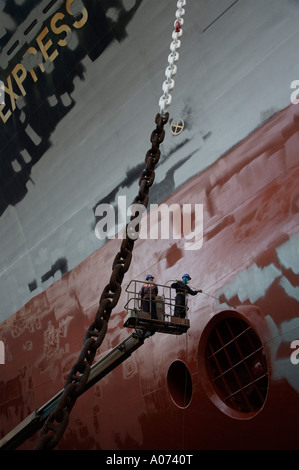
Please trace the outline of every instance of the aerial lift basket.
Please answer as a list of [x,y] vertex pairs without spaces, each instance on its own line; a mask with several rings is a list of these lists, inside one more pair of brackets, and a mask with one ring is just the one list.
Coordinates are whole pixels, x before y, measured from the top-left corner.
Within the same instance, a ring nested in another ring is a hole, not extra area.
[[[156,284],[161,295],[151,297],[148,300],[149,305],[148,312],[143,311],[140,293],[143,284],[151,284],[143,281],[133,280],[132,279],[126,288],[127,296],[127,302],[125,306],[125,309],[127,313],[124,322],[124,327],[139,329],[144,329],[156,332],[178,335],[186,333],[190,326],[189,318],[179,318],[174,316],[175,298],[175,291],[170,288],[170,286]],[[156,306],[157,319],[152,317],[152,307],[154,301]],[[186,314],[188,309],[186,305]]]

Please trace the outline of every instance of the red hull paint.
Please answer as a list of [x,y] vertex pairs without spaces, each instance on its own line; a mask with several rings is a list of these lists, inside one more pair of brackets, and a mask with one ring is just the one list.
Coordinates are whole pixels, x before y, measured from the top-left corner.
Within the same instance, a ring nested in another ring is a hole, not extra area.
[[[253,416],[230,416],[227,407],[218,403],[205,370],[204,345],[210,321],[220,312],[218,301],[203,294],[190,299],[189,315],[191,326],[186,335],[176,336],[157,334],[146,340],[145,344],[117,369],[79,398],[71,414],[70,423],[57,449],[298,449],[296,426],[299,415],[298,365],[293,365],[290,360],[292,339],[299,339],[298,317],[298,297],[289,295],[282,280],[294,289],[299,287],[298,276],[281,261],[278,249],[299,233],[299,167],[298,163],[299,133],[299,113],[297,106],[291,106],[281,112],[199,175],[183,186],[168,199],[168,203],[196,203],[204,205],[204,246],[198,251],[184,250],[184,240],[140,240],[136,243],[131,267],[125,278],[125,284],[131,279],[143,279],[146,272],[151,271],[161,285],[187,271],[191,273],[193,285],[234,305],[254,304],[254,308],[239,310],[255,330],[263,343],[269,371],[268,393],[263,408]],[[63,388],[64,378],[76,359],[86,330],[97,309],[99,296],[109,279],[111,264],[121,241],[112,240],[0,325],[0,338],[5,342],[6,364],[1,366],[1,437]],[[191,377],[191,401],[187,407],[177,405],[171,395],[167,375],[172,364],[179,359],[187,366]],[[124,291],[110,320],[108,332],[97,358],[127,336],[130,331],[122,326],[126,297]],[[259,293],[255,289],[250,299],[250,274],[244,278],[241,273],[251,273],[252,266],[270,280]],[[32,450],[38,434],[20,447]],[[266,274],[271,267],[273,279]]]

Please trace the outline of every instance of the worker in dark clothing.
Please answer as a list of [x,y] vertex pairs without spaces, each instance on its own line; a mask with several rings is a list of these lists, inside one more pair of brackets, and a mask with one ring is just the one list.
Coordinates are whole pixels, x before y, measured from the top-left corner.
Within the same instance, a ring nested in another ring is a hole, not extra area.
[[187,307],[186,302],[187,298],[187,294],[194,295],[203,291],[199,290],[193,291],[187,284],[191,279],[190,275],[185,273],[182,277],[182,281],[178,281],[172,284],[171,283],[171,288],[176,289],[175,306],[174,311],[174,317],[185,318],[186,316],[186,311]]
[[158,289],[157,285],[153,282],[154,278],[151,274],[147,274],[146,279],[147,283],[144,284],[141,289],[139,293],[142,301],[142,309],[143,311],[151,314],[151,318],[153,319],[157,319],[156,306],[156,297],[158,294]]

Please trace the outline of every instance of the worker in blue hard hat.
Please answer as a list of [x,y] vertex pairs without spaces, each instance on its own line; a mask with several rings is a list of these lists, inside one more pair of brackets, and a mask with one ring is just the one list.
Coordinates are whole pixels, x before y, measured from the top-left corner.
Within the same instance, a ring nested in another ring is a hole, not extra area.
[[175,305],[174,312],[174,317],[186,318],[186,313],[187,308],[186,302],[187,294],[194,295],[203,291],[199,290],[193,290],[187,285],[191,278],[189,274],[183,274],[181,281],[177,281],[171,285],[171,289],[172,288],[176,289]]
[[158,289],[157,285],[153,282],[154,280],[154,276],[150,274],[146,275],[146,282],[142,287],[139,293],[141,298],[142,304],[142,310],[147,313],[151,313],[151,318],[156,319],[157,319],[156,306],[156,297],[158,294]]

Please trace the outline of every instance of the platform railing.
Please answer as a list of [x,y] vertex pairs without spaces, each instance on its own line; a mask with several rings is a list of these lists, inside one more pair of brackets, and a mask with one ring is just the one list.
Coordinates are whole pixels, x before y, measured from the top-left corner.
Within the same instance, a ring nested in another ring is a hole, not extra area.
[[[156,311],[158,320],[169,321],[174,315],[176,291],[167,285],[160,284],[137,280],[131,280],[125,289],[127,293],[127,301],[124,307],[127,313],[133,310],[138,311],[143,311],[151,317],[153,313],[153,303],[155,302]],[[143,285],[155,285],[158,289],[158,295],[150,295],[146,298],[141,298],[140,292]],[[148,304],[148,308],[144,311],[142,307],[143,302]],[[186,300],[186,318],[188,313],[187,298]]]

